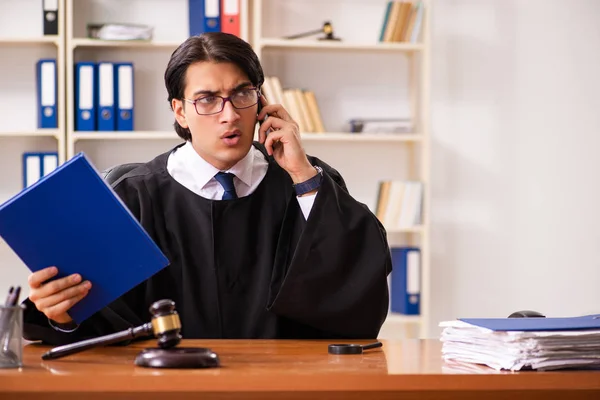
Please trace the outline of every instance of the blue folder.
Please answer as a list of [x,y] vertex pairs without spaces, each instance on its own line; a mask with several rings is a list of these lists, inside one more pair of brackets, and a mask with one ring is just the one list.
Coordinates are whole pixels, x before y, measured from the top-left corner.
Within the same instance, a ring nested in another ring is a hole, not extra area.
[[575,317],[551,318],[471,318],[459,319],[462,321],[474,325],[490,329],[496,331],[546,331],[567,330],[600,329],[600,314],[596,315],[591,315]]
[[94,131],[98,128],[96,122],[97,116],[97,101],[95,92],[97,85],[95,81],[97,76],[97,64],[94,62],[76,62],[75,67],[75,131]]
[[57,105],[57,78],[56,59],[41,59],[36,63],[37,87],[37,102],[38,128],[58,128]]
[[168,265],[168,260],[111,188],[101,177],[82,152],[0,206],[0,235],[32,272],[51,266],[58,266],[59,278],[75,273],[80,273],[83,279],[91,281],[92,287],[87,296],[75,305],[68,313],[76,322],[80,323]]
[[221,9],[220,4],[222,0],[188,0],[188,6],[189,34],[192,36],[207,32],[221,32],[221,20],[220,22]]
[[134,70],[133,63],[129,62],[121,62],[119,63],[114,63],[114,80],[115,88],[114,90],[116,102],[116,131],[134,131]]
[[115,82],[115,65],[111,62],[99,62],[96,69],[95,83],[97,86],[95,91],[96,99],[95,103],[97,107],[97,131],[115,131],[116,129],[115,111],[116,107],[116,101],[115,91],[116,87]]
[[391,254],[393,269],[391,275],[391,311],[397,313],[408,315],[420,315],[420,273],[420,249],[416,247],[398,247],[391,249]]

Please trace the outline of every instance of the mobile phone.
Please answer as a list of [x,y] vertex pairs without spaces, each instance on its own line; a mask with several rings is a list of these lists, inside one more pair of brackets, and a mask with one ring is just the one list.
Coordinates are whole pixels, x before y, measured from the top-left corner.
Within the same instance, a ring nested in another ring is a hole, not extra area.
[[[264,121],[265,122],[269,117],[268,113],[263,120],[258,120],[259,126],[260,127]],[[258,113],[259,115],[261,111],[263,106],[262,105],[259,101],[258,107],[257,114],[258,117]],[[268,135],[271,131],[271,129],[270,129],[266,131],[266,135]]]

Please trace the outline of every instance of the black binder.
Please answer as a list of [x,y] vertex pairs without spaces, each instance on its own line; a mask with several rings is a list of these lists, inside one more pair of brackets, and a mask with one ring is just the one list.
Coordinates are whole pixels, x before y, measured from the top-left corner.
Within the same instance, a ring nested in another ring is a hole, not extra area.
[[58,35],[58,6],[59,0],[43,0],[43,35]]

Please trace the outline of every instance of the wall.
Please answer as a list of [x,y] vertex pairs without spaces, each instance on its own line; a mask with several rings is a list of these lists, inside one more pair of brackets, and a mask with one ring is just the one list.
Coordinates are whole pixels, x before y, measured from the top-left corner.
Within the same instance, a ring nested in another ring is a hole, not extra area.
[[[597,72],[600,68],[600,25],[597,20],[600,10],[600,1],[576,0],[568,3],[552,0],[507,0],[487,1],[447,0],[437,1],[433,18],[432,91],[432,198],[432,286],[433,296],[432,325],[441,320],[470,316],[503,317],[518,309],[535,309],[552,316],[566,316],[600,312],[600,211],[600,181],[596,178],[600,163],[596,153],[600,143],[600,79]],[[439,329],[432,329],[431,335],[437,336]]]

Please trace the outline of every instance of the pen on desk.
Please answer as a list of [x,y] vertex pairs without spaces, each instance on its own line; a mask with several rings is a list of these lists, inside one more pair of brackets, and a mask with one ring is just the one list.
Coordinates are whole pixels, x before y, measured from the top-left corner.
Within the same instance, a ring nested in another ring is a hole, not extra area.
[[[12,337],[13,319],[17,318],[14,310],[5,309],[0,322],[0,342],[2,354],[6,357],[10,357],[14,359],[16,356],[9,348]],[[6,307],[16,307],[19,302],[19,296],[21,293],[21,285],[14,288],[11,285],[6,302]]]
[[[10,338],[11,323],[12,318],[10,317],[14,314],[10,311],[12,310],[5,309],[0,316],[0,342],[3,348],[7,347],[7,342]],[[11,287],[9,288],[9,292],[5,302],[5,307],[13,307],[17,305],[21,289],[20,285],[15,288]]]
[[5,301],[5,306],[9,306],[9,304],[11,300],[12,294],[14,290],[15,289],[11,286],[9,289],[8,294]]
[[[6,309],[0,311],[0,351],[2,351],[2,356],[4,353],[4,348],[5,338],[9,335],[10,325],[10,310]],[[4,305],[5,307],[9,307],[12,301],[13,293],[16,290],[11,286],[9,289]]]
[[18,303],[21,290],[21,286],[17,286],[9,295],[8,297],[7,304],[8,307],[13,307],[17,305]]
[[[0,334],[2,337],[5,330],[6,322],[6,321],[8,317],[9,313],[7,309],[2,312],[0,312]],[[9,307],[12,301],[13,295],[14,290],[16,289],[11,286],[9,289],[4,305],[5,307]]]

